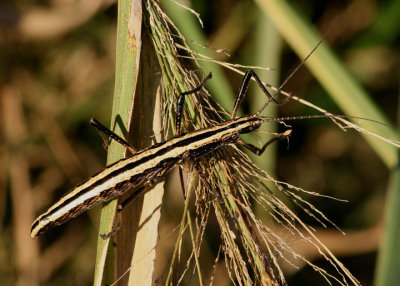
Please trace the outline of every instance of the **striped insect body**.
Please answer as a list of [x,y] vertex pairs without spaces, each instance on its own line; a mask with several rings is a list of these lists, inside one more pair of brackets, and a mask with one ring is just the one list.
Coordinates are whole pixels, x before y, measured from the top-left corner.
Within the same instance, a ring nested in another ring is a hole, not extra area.
[[[186,95],[199,91],[204,85],[207,80],[211,78],[210,73],[199,86],[192,90],[180,94],[177,105],[176,120],[176,136],[169,140],[151,146],[142,150],[137,151],[122,138],[93,119],[89,123],[106,135],[126,147],[133,155],[108,166],[102,171],[94,175],[75,187],[72,191],[63,197],[35,220],[31,228],[31,238],[37,237],[47,230],[63,223],[100,203],[105,202],[122,195],[129,189],[133,189],[130,197],[125,201],[121,203],[122,207],[130,201],[145,192],[156,182],[164,178],[167,173],[175,166],[191,162],[227,144],[237,144],[242,146],[257,155],[261,155],[270,144],[280,139],[288,138],[292,130],[287,130],[283,133],[277,134],[260,148],[248,143],[241,139],[238,135],[252,132],[260,127],[264,123],[296,119],[330,117],[326,115],[303,116],[280,118],[261,117],[260,113],[272,102],[279,105],[288,102],[290,96],[282,101],[275,100],[276,94],[271,95],[253,71],[248,71],[245,75],[234,105],[230,120],[218,124],[210,127],[197,130],[184,134],[180,133],[181,120],[184,101]],[[264,105],[254,114],[240,117],[236,116],[238,107],[245,96],[250,80],[253,77],[268,99]]]

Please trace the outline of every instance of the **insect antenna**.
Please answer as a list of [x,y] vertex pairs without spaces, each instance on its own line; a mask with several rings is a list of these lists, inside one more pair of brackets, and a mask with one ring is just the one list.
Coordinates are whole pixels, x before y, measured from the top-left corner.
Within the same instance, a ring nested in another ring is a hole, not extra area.
[[388,126],[388,125],[379,121],[362,117],[346,115],[325,114],[321,114],[319,115],[301,115],[297,116],[277,117],[260,117],[263,123],[270,122],[291,121],[295,120],[312,119],[321,118],[325,118],[340,119],[338,118],[347,119],[357,119],[371,122],[379,124],[386,126]]
[[[254,114],[254,117],[256,117],[268,106],[270,102],[275,100],[276,96],[280,94],[282,89],[287,83],[297,72],[305,63],[316,50],[322,43],[325,39],[321,39],[318,43],[312,50],[296,67],[286,78],[283,82],[279,87],[263,106]],[[289,95],[284,95],[287,96],[287,102],[292,97],[292,93],[289,93]],[[263,90],[265,93],[264,89]]]

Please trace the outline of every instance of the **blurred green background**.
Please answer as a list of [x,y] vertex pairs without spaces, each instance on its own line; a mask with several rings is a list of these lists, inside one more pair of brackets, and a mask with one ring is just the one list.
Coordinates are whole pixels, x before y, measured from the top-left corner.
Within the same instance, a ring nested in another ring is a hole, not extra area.
[[[104,167],[106,154],[100,136],[87,124],[91,115],[107,125],[110,119],[114,77],[116,20],[117,10],[116,1],[42,1],[33,5],[30,1],[3,1],[0,5],[0,231],[0,279],[2,285],[90,285],[93,278],[99,207],[35,240],[30,239],[29,230],[34,218],[75,185]],[[355,131],[344,132],[328,120],[305,120],[292,123],[293,133],[288,147],[283,141],[258,160],[280,179],[305,189],[346,200],[347,203],[311,196],[308,200],[348,234],[344,237],[336,230],[318,228],[318,235],[363,285],[373,285],[378,249],[382,237],[386,195],[391,171],[362,137]],[[392,122],[397,122],[399,84],[400,2],[395,0],[317,1],[289,1],[290,6],[319,31],[354,78],[361,84],[384,115]],[[198,36],[194,29],[185,35],[200,51],[216,59],[237,64],[270,67],[275,70],[258,72],[262,79],[277,86],[294,70],[300,61],[256,2],[241,0],[200,1],[193,0],[190,6],[200,14],[205,26]],[[344,113],[306,67],[302,67],[283,88],[335,114]],[[232,109],[234,94],[240,87],[241,75],[221,68],[220,72],[205,65],[204,70],[215,74],[210,91],[215,94],[232,94],[226,99],[216,98],[228,111]],[[161,234],[169,233],[179,219],[183,204],[179,189],[174,187],[175,179],[171,178],[162,211]],[[319,285],[325,282],[310,268],[300,264],[299,269],[284,267],[289,285]],[[173,7],[170,16],[182,30],[197,24],[188,12],[165,0],[167,13]],[[292,102],[278,108],[272,108],[270,115],[289,116],[316,113],[296,102]],[[161,274],[169,255],[162,247],[174,241],[172,236],[162,239],[156,267]],[[253,92],[252,99],[244,104],[243,113],[251,112],[265,100]],[[231,285],[222,263],[215,276],[215,285]],[[302,248],[299,242],[300,252],[318,265],[326,264],[318,254]],[[205,242],[213,250],[213,235]],[[230,56],[214,51],[226,48]],[[204,257],[213,263],[211,251]],[[305,216],[304,219],[312,225],[317,224]],[[255,142],[262,141],[260,133]],[[201,47],[198,42],[210,47]]]

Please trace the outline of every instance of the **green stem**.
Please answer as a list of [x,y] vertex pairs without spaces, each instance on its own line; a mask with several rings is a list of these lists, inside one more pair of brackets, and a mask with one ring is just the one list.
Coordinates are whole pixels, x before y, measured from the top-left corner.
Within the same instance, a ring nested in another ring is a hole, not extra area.
[[[111,122],[111,130],[112,130],[123,137],[127,138],[127,133],[130,128],[130,121],[133,105],[138,73],[138,66],[141,47],[141,23],[142,16],[140,0],[120,0],[118,8],[117,45],[116,75]],[[107,255],[110,245],[110,238],[104,239],[99,236],[98,240],[94,282],[94,285],[110,284],[115,281],[113,255]],[[117,200],[112,200],[103,206],[99,230],[99,234],[106,234],[112,231],[116,208],[117,204]],[[115,162],[125,156],[125,148],[114,141],[112,141],[108,149],[107,165]]]
[[[384,224],[384,233],[383,238],[380,244],[380,249],[378,255],[374,285],[377,286],[385,286],[398,285],[400,278],[400,273],[397,268],[400,264],[400,257],[399,253],[400,243],[400,229],[399,225],[400,219],[400,153],[397,158],[398,162],[397,166],[392,171],[385,205]],[[397,123],[399,129],[400,127],[400,101],[398,107],[398,118]]]

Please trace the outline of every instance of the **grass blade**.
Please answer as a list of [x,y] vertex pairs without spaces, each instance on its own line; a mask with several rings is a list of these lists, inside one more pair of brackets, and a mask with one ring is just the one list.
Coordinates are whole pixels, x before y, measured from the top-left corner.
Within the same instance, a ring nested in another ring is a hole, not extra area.
[[[111,130],[125,138],[130,127],[130,123],[138,74],[138,66],[141,47],[141,25],[142,21],[141,0],[123,0],[119,1],[118,14],[117,41],[117,51],[116,74],[115,87],[111,121]],[[114,274],[113,259],[112,255],[107,255],[111,238],[103,239],[99,236],[98,241],[94,285],[109,284],[114,281]],[[113,200],[106,204],[102,210],[99,231],[100,234],[106,234],[111,232],[114,220],[117,201]],[[124,157],[125,153],[125,148],[113,141],[109,146],[108,153],[107,164],[110,164]]]
[[[278,32],[272,24],[270,20],[259,11],[257,11],[257,22],[255,42],[255,56],[254,65],[273,68],[276,70],[270,71],[261,70],[257,71],[258,76],[273,86],[279,86],[279,70],[282,41]],[[249,152],[250,157],[258,166],[272,175],[275,173],[275,169],[277,153],[277,145],[272,144],[265,152],[262,157],[261,157]],[[248,99],[250,107],[250,114],[254,114],[265,102],[265,94],[257,87],[254,84]],[[270,105],[264,113],[267,116],[276,117],[278,113],[278,106]],[[267,126],[265,125],[259,129],[271,132],[277,132],[277,124],[272,124]],[[253,136],[248,136],[245,141],[256,145],[260,142]]]
[[400,256],[398,250],[400,246],[400,230],[399,226],[400,216],[400,167],[398,166],[393,172],[389,186],[387,198],[386,197],[385,214],[384,237],[381,243],[381,247],[377,262],[376,274],[374,284],[376,286],[383,286],[398,285],[400,278],[400,273],[397,268],[400,264]]
[[[397,285],[400,280],[400,273],[398,270],[398,265],[400,265],[400,256],[398,250],[400,247],[400,229],[399,227],[400,217],[400,159],[398,155],[398,163],[392,172],[390,180],[385,204],[384,225],[384,233],[377,259],[376,272],[374,284],[376,286],[384,286]],[[398,116],[397,125],[400,126],[400,104],[398,107]]]

